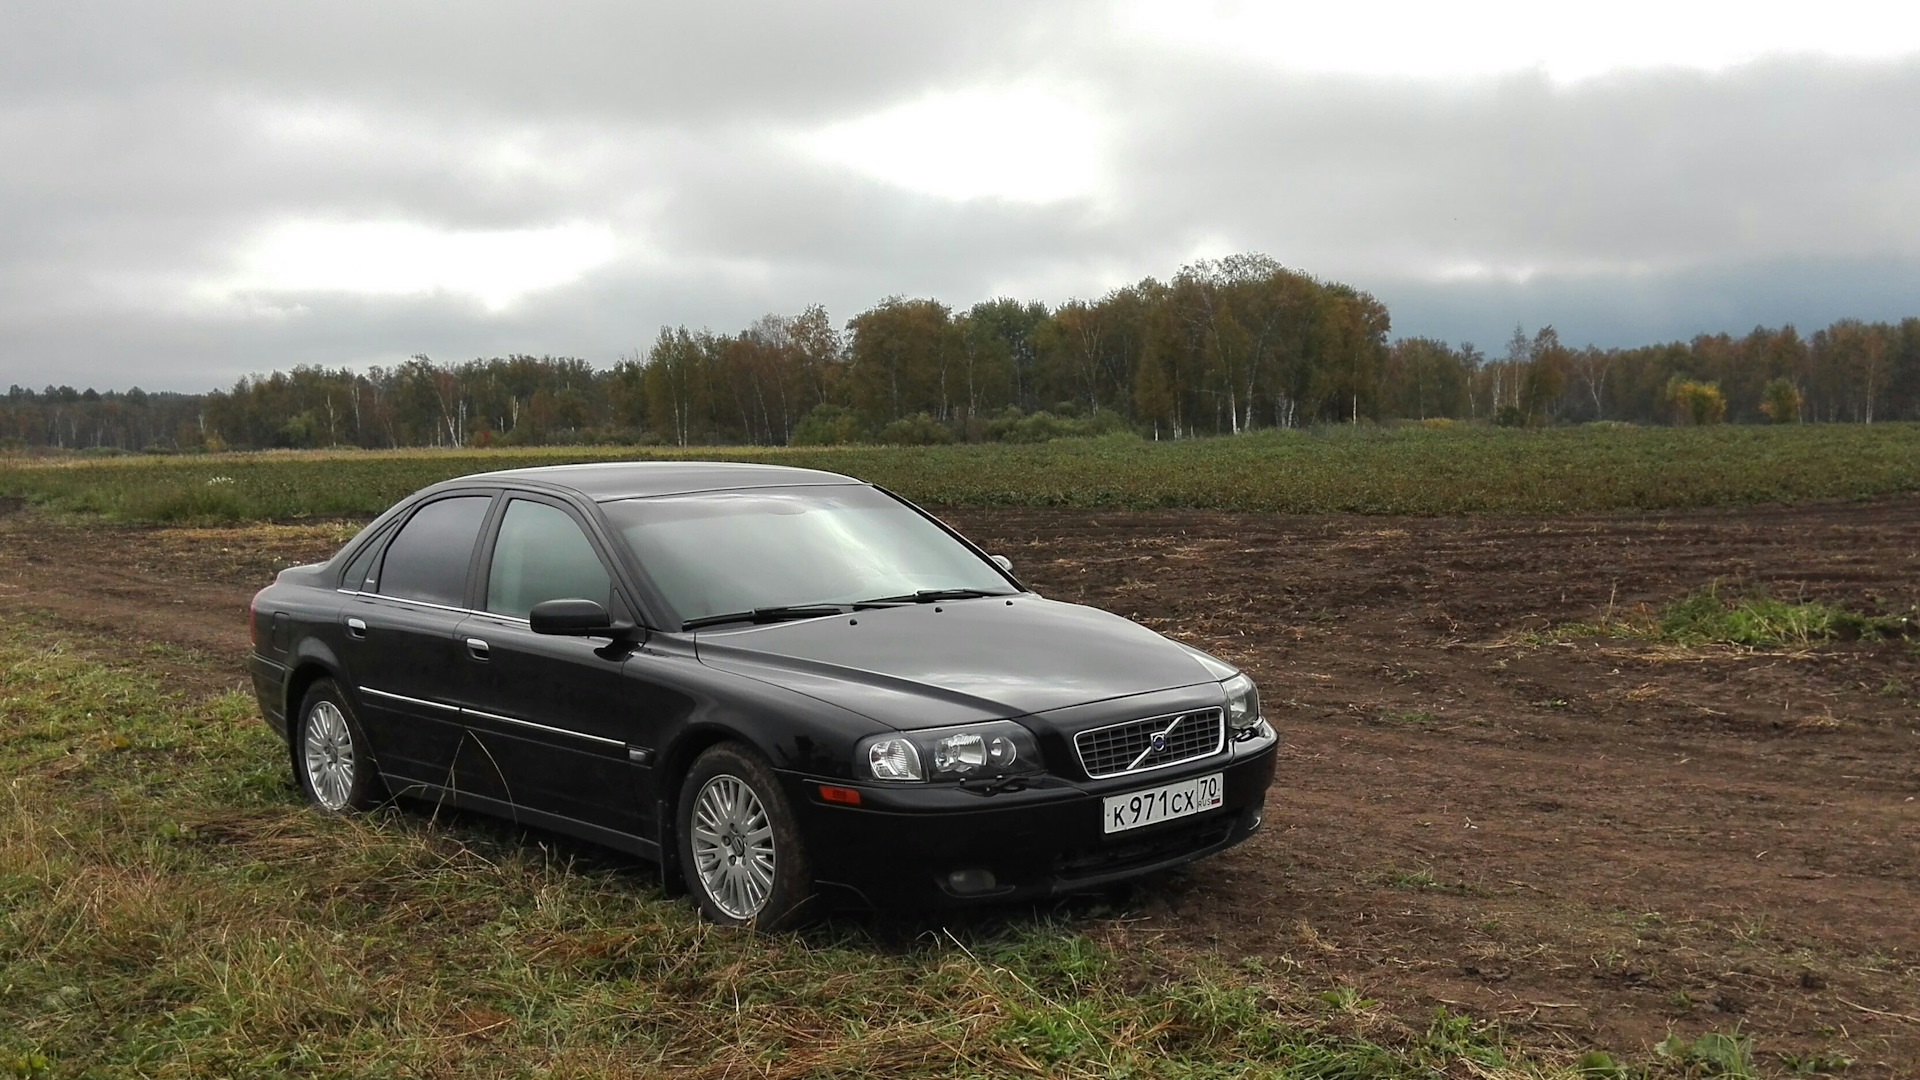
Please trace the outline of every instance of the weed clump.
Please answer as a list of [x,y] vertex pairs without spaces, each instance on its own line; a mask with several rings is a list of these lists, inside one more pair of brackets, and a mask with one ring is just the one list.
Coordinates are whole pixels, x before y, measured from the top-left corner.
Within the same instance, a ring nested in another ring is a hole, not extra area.
[[1726,1078],[1734,1080],[1753,1080],[1758,1077],[1753,1058],[1752,1038],[1736,1033],[1707,1032],[1689,1041],[1673,1033],[1655,1047],[1655,1053],[1684,1069],[1687,1076]]
[[1914,629],[1912,617],[1866,614],[1816,600],[1788,600],[1775,597],[1763,588],[1730,595],[1716,581],[1655,611],[1644,606],[1621,614],[1611,607],[1598,621],[1562,624],[1536,637],[1540,640],[1559,641],[1590,637],[1634,638],[1693,648],[1709,645],[1727,645],[1758,649],[1802,649],[1834,641],[1877,640],[1908,636]]
[[1790,602],[1759,591],[1736,597],[1722,597],[1717,582],[1668,606],[1658,619],[1657,638],[1681,645],[1728,644],[1759,648],[1802,648],[1833,640],[1877,639],[1904,635],[1909,621],[1902,617],[1869,616],[1817,601]]

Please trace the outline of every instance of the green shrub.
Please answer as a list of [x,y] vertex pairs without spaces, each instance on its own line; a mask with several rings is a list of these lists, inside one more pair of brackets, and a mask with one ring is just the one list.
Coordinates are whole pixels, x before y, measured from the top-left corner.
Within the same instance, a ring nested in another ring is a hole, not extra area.
[[1016,407],[1010,406],[998,416],[988,418],[969,428],[969,440],[1017,443],[1043,443],[1062,438],[1098,436],[1132,431],[1124,418],[1109,410],[1102,410],[1083,418],[1076,411],[1038,412],[1026,414]]
[[881,428],[874,439],[877,443],[893,446],[929,446],[955,442],[956,435],[950,426],[934,419],[929,413],[921,412],[912,416],[899,419]]
[[795,427],[789,440],[792,446],[822,446],[843,445],[856,441],[861,431],[857,416],[846,407],[829,403],[821,403],[812,409]]

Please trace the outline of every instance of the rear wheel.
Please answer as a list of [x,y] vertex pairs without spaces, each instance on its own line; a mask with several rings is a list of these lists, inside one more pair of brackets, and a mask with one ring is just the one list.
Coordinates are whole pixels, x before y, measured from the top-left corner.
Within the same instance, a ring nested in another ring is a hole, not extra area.
[[324,678],[313,683],[302,700],[291,746],[294,772],[301,789],[316,806],[331,813],[364,810],[376,805],[384,793],[367,749],[366,738],[337,684]]
[[772,930],[797,922],[812,892],[810,865],[790,807],[770,768],[757,754],[740,744],[727,743],[711,747],[696,759],[682,784],[678,815],[679,855],[687,886],[706,917],[720,924]]

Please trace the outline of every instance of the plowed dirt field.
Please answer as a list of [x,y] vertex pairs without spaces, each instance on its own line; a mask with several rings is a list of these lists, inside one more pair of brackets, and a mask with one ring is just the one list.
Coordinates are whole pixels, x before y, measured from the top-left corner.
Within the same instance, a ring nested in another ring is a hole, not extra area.
[[[1086,930],[1121,948],[1210,949],[1364,1001],[1417,1027],[1437,1004],[1504,1021],[1523,1042],[1593,1045],[1640,1057],[1667,1032],[1744,1031],[1771,1068],[1814,1053],[1855,1059],[1848,1076],[1920,1075],[1920,638],[1768,652],[1605,639],[1547,643],[1535,631],[1677,598],[1718,579],[1879,613],[1910,613],[1920,602],[1920,499],[1873,503],[1542,520],[956,510],[944,516],[990,550],[1005,552],[1040,592],[1124,614],[1243,665],[1256,676],[1284,743],[1264,832],[1233,852],[1134,888],[1114,911],[1078,912]],[[0,611],[104,643],[161,642],[181,683],[215,689],[239,683],[246,599],[280,566],[327,556],[354,530],[350,524],[163,530],[82,523],[9,507],[0,518]]]

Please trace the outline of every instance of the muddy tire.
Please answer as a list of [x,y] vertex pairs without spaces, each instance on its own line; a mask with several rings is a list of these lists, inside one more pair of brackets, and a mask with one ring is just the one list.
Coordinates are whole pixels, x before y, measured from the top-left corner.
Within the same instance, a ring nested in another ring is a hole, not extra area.
[[678,855],[687,887],[704,915],[714,923],[772,931],[801,922],[812,896],[811,868],[791,807],[770,768],[755,751],[734,742],[710,747],[693,762],[681,786],[677,815]]
[[300,789],[315,806],[332,814],[367,810],[384,799],[385,793],[370,753],[368,740],[343,693],[334,681],[321,678],[307,689],[294,720],[291,743],[292,769]]

